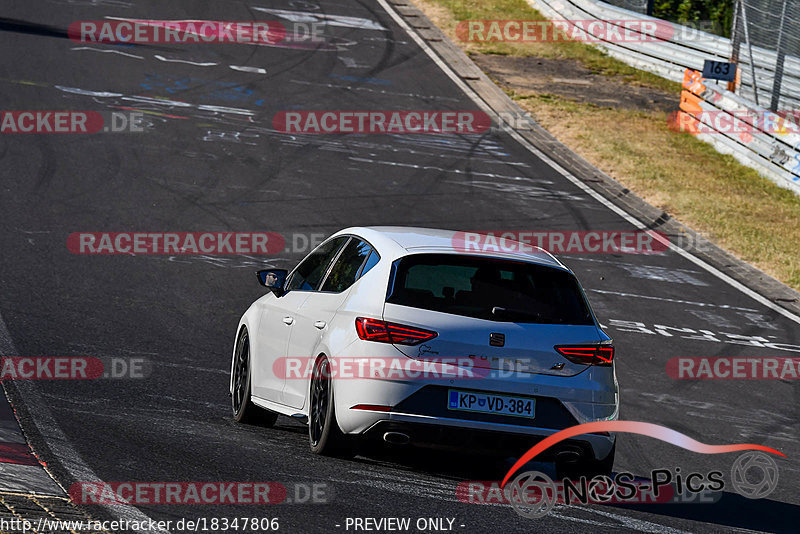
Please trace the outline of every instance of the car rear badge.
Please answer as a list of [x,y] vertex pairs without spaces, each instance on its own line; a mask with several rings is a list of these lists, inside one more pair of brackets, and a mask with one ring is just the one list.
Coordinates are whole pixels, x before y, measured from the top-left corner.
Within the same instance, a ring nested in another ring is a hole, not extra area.
[[504,334],[500,333],[490,333],[489,340],[489,345],[492,346],[503,347],[505,343],[505,338]]

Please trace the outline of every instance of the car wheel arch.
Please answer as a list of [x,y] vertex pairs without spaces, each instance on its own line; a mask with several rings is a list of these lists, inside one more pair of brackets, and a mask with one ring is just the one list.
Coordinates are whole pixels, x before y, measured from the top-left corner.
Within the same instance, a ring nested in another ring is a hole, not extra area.
[[[306,389],[307,395],[305,400],[307,409],[306,410],[306,414],[309,418],[310,416],[311,389],[313,377],[313,371],[309,375]],[[315,351],[316,355],[313,360],[313,364],[310,369],[315,369],[319,362],[326,358],[329,362],[333,359],[324,351]],[[336,381],[331,378],[330,385],[334,400],[335,398],[335,393]]]
[[234,340],[232,353],[231,360],[231,365],[229,375],[229,393],[233,395],[233,371],[235,363],[236,357],[236,353],[238,346],[239,340],[243,332],[246,331],[249,338],[251,330],[248,325],[243,318],[240,322],[237,328],[236,333]]

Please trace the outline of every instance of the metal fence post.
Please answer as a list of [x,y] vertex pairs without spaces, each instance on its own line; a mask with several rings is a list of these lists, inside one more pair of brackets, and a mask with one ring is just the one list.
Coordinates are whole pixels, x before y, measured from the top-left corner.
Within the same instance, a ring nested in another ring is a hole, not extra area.
[[778,108],[785,61],[785,40],[786,8],[787,2],[784,2],[782,8],[781,19],[778,36],[777,45],[777,54],[771,99],[770,110],[776,112]]
[[750,62],[751,77],[755,104],[759,105],[758,93],[753,54],[752,45],[749,35],[747,16],[746,2],[742,0],[741,4],[742,10],[742,18],[744,34],[748,47]]
[[[737,0],[735,6],[733,17],[731,35],[731,51],[730,62],[736,66],[738,72],[739,53],[741,44],[741,35],[739,25],[741,24],[740,9],[742,9],[742,0]],[[737,83],[739,79],[738,73],[735,80],[728,83],[728,90],[735,93],[737,89]]]

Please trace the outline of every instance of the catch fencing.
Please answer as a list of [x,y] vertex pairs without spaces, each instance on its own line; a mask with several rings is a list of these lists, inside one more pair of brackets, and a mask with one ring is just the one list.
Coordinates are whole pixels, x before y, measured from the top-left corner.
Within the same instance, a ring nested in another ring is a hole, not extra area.
[[[769,117],[768,112],[778,112],[781,117],[800,109],[800,0],[737,0],[732,38],[726,38],[685,26],[671,25],[672,30],[656,39],[626,40],[608,40],[602,33],[592,34],[590,25],[584,25],[597,44],[611,56],[628,64],[680,83],[689,75],[703,86],[702,94],[692,93],[704,101],[707,107],[724,113],[742,111]],[[698,137],[712,144],[721,152],[728,153],[776,183],[800,194],[800,140],[791,126],[775,131],[757,131],[750,137],[733,139],[724,133],[717,135],[702,133]],[[551,20],[610,21],[651,21],[661,26],[664,21],[597,0],[527,0],[529,4]],[[693,72],[702,71],[706,60],[729,62],[733,58],[738,64],[737,80],[731,85],[713,80],[700,80],[696,74],[687,74],[687,69]],[[701,116],[695,107],[683,113],[696,112],[695,119]],[[621,3],[635,3],[639,0],[616,0]],[[721,101],[726,107],[718,110]]]

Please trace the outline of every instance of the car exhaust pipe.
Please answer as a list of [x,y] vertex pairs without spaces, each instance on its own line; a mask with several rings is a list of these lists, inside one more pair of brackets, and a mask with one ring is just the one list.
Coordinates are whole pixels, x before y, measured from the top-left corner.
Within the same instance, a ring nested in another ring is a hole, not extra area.
[[572,463],[577,462],[581,458],[581,454],[579,451],[572,449],[564,449],[556,453],[557,461],[568,463]]
[[387,443],[395,445],[406,445],[410,443],[410,438],[407,434],[399,432],[386,432],[383,436],[383,440]]

